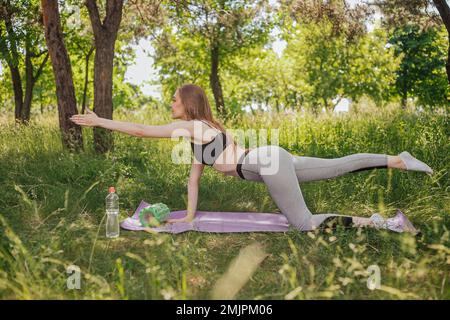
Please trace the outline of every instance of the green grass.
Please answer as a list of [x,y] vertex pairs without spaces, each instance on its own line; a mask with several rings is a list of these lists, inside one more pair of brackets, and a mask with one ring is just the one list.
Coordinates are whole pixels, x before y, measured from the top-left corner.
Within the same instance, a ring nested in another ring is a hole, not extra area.
[[[223,275],[242,248],[254,243],[261,244],[267,256],[237,295],[236,299],[309,299],[313,298],[366,299],[450,299],[450,254],[449,133],[450,125],[448,115],[425,113],[419,115],[409,112],[382,111],[375,113],[362,113],[358,115],[314,118],[306,114],[262,114],[226,123],[228,128],[267,128],[266,124],[279,129],[280,144],[294,154],[332,158],[359,152],[397,154],[405,149],[428,164],[436,171],[432,177],[422,173],[393,170],[373,170],[347,175],[331,180],[301,184],[306,201],[313,212],[332,212],[369,217],[374,211],[390,217],[400,207],[424,233],[419,237],[383,231],[360,229],[314,232],[215,234],[189,232],[177,235],[121,231],[120,239],[110,240],[105,237],[104,202],[108,186],[115,185],[120,197],[121,219],[130,215],[142,199],[151,202],[164,202],[173,210],[186,209],[187,193],[186,184],[190,167],[171,163],[171,149],[178,141],[136,138],[115,133],[116,148],[113,154],[98,156],[92,150],[92,129],[84,129],[86,151],[81,154],[70,154],[62,150],[56,116],[37,117],[30,127],[14,128],[11,114],[0,119],[0,299],[208,299],[217,280]],[[206,167],[201,182],[198,205],[199,210],[279,212],[263,184],[226,176]],[[66,267],[72,264],[80,266],[82,274],[80,290],[68,290]],[[119,114],[115,118],[144,123],[164,123],[168,118],[143,114]],[[378,265],[381,272],[381,289],[371,291],[366,286],[369,265]]]

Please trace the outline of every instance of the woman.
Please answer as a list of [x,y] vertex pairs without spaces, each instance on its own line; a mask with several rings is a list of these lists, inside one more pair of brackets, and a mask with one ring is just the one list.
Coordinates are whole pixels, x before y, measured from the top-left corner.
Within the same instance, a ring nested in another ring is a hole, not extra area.
[[329,221],[347,226],[361,227],[365,226],[388,229],[398,232],[418,232],[400,211],[395,217],[386,220],[376,213],[369,218],[344,216],[336,214],[312,214],[306,205],[299,186],[299,182],[314,181],[337,177],[347,173],[376,168],[393,168],[420,171],[432,173],[431,167],[413,157],[406,151],[396,156],[380,154],[360,153],[334,159],[313,158],[293,155],[279,146],[263,146],[251,149],[244,149],[238,145],[220,123],[213,118],[207,97],[203,89],[195,85],[187,84],[177,89],[172,101],[172,118],[179,120],[166,125],[154,126],[104,119],[87,109],[87,115],[75,115],[70,118],[74,123],[84,126],[96,126],[139,137],[160,138],[183,137],[191,140],[191,147],[194,154],[188,185],[188,202],[187,215],[181,219],[172,219],[167,222],[189,222],[193,220],[196,211],[200,178],[206,164],[226,175],[238,176],[242,179],[265,183],[273,200],[292,226],[301,231],[314,230],[320,226],[329,225]]

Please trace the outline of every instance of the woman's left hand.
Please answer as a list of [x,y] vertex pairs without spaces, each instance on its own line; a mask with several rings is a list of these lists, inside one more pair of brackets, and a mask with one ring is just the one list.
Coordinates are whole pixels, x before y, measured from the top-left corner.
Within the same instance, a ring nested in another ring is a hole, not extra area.
[[99,124],[100,117],[99,117],[92,111],[87,108],[86,109],[87,114],[76,114],[69,118],[71,121],[78,125],[91,127],[96,126],[100,125]]
[[169,219],[165,222],[169,223],[186,222],[192,222],[194,218],[193,216],[185,216],[184,218],[176,219]]

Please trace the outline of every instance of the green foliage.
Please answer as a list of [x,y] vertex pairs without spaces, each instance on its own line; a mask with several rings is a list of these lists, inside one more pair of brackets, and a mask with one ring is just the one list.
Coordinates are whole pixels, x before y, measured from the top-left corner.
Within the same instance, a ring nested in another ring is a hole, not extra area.
[[[44,64],[47,54],[43,31],[39,19],[39,1],[35,0],[25,0],[19,1],[16,0],[7,2],[3,1],[0,7],[0,64],[2,64],[2,72],[0,75],[1,99],[6,102],[3,108],[12,109],[14,106],[14,95],[10,67],[18,68],[23,94],[25,94],[27,83],[32,83],[26,74],[26,57],[28,57],[30,63],[28,67],[34,79],[37,77],[37,83],[33,89],[34,94],[39,94],[41,103],[45,97],[43,99],[42,89],[47,83],[41,78],[47,78],[51,70],[48,63]],[[40,65],[43,64],[42,74],[38,77]]]
[[157,70],[158,68],[159,78],[152,83],[160,84],[162,88],[163,101],[169,101],[178,87],[186,83],[194,83],[199,85],[212,95],[209,85],[210,60],[206,39],[198,35],[193,34],[188,37],[183,36],[175,32],[171,26],[166,26],[158,38],[154,43],[155,51],[154,59]]
[[[212,71],[212,47],[218,47],[219,69],[219,75],[222,87],[226,92],[228,83],[224,75],[232,66],[233,59],[247,55],[251,49],[257,47],[261,48],[268,40],[269,32],[273,25],[266,0],[250,2],[246,1],[223,1],[203,0],[197,1],[176,3],[169,1],[165,4],[168,24],[162,29],[160,34],[154,42],[155,50],[154,60],[160,74],[158,81],[163,87],[163,101],[169,101],[177,87],[185,83],[194,83],[204,88],[211,97],[210,78]],[[234,98],[224,96],[227,113],[239,113],[242,109]]]
[[396,55],[401,57],[401,62],[396,74],[395,91],[405,102],[408,97],[416,98],[419,105],[432,107],[448,105],[447,98],[449,94],[449,90],[445,68],[446,60],[447,35],[444,28],[433,28],[423,29],[418,25],[408,24],[401,27],[396,27],[389,41],[394,47]]
[[[283,26],[284,38],[287,42],[287,47],[280,58],[270,49],[270,43],[262,44],[224,57],[220,70],[222,85],[226,104],[232,114],[242,113],[245,107],[262,109],[279,110],[287,108],[306,108],[319,111],[323,108],[331,111],[342,97],[348,98],[357,103],[362,97],[368,97],[382,106],[392,99],[391,87],[394,83],[400,59],[394,55],[394,50],[386,45],[388,40],[386,32],[380,28],[349,40],[345,34],[336,35],[330,22],[299,24]],[[169,98],[178,86],[189,82],[201,85],[212,98],[209,86],[209,57],[208,38],[193,33],[188,36],[176,29],[167,26],[155,44],[156,49],[155,60],[159,70],[160,78],[154,83],[161,83],[165,99]]]
[[[90,21],[87,10],[84,5],[84,1],[75,0],[60,2],[60,14],[64,35],[64,41],[70,58],[78,110],[81,111],[84,88],[86,68],[86,57],[94,44]],[[115,56],[113,78],[113,103],[115,108],[138,108],[144,105],[156,103],[152,98],[143,96],[139,88],[124,81],[127,68],[134,60],[135,54],[131,49],[134,33],[130,30],[124,27],[118,37],[115,48]],[[25,38],[29,37],[32,42],[32,47],[35,52],[46,49],[43,28],[35,19],[39,14],[39,1],[11,1],[17,5],[13,21],[17,37],[14,39],[19,49],[23,51]],[[43,113],[47,110],[56,110],[55,84],[51,65],[49,61],[44,67],[41,75],[33,90],[33,114]],[[0,62],[2,62],[2,74],[0,74],[0,96],[4,102],[1,108],[12,110],[14,106],[14,98],[10,73],[5,61],[0,53]],[[89,58],[89,79],[87,89],[87,106],[93,105],[94,51]],[[24,67],[24,59],[20,58],[17,62],[21,70],[21,77],[25,80]],[[0,32],[0,41],[6,41],[7,48],[10,49],[9,39],[4,37],[5,33]],[[104,14],[104,6],[99,1],[101,14]],[[0,31],[4,30],[4,23],[0,20]],[[35,59],[37,66],[44,56]],[[33,24],[27,23],[28,19],[32,19]]]
[[[124,8],[124,16],[115,49],[113,80],[113,102],[115,110],[122,108],[137,109],[146,106],[153,107],[160,102],[143,95],[139,88],[125,82],[125,72],[136,56],[131,47],[141,37],[152,36],[155,53],[153,57],[159,74],[154,83],[162,86],[163,103],[168,103],[176,88],[185,83],[195,83],[205,89],[212,105],[214,100],[210,86],[212,45],[218,45],[220,54],[219,73],[226,108],[231,116],[237,117],[249,109],[254,113],[260,110],[308,109],[318,112],[324,109],[331,111],[343,97],[356,102],[368,98],[380,107],[400,98],[405,102],[410,98],[415,101],[414,105],[435,109],[448,104],[446,98],[450,95],[445,70],[447,36],[444,28],[434,26],[423,30],[415,25],[399,23],[391,34],[387,25],[366,33],[363,21],[369,14],[366,7],[350,9],[337,2],[327,3],[325,13],[319,10],[321,6],[317,3],[285,1],[278,9],[268,6],[268,1],[230,1],[200,0],[196,1],[163,1],[160,7],[158,1],[134,1]],[[66,44],[71,60],[77,103],[80,107],[83,95],[86,67],[86,56],[93,44],[93,37],[89,16],[82,0],[60,1],[61,18]],[[35,0],[11,1],[14,8],[14,37],[7,36],[4,21],[0,20],[0,44],[11,52],[14,43],[23,54],[26,38],[36,54],[45,49],[44,34],[38,22],[39,1]],[[33,113],[57,109],[53,74],[50,63],[46,63],[33,91]],[[13,110],[14,100],[10,72],[6,64],[8,56],[1,54],[2,72],[0,79],[0,97],[3,102],[2,109]],[[272,42],[278,38],[270,34],[276,23],[287,46],[280,58],[271,49]],[[94,57],[93,53],[89,60],[89,81],[87,89],[87,104],[92,106]],[[385,15],[400,18],[405,8],[383,2],[386,10]],[[406,4],[408,14],[424,14],[421,2],[419,6]],[[21,77],[25,80],[23,56],[15,60],[21,71]],[[99,1],[100,15],[105,15],[104,2]],[[33,58],[36,66],[43,60],[44,56]]]
[[296,77],[290,70],[287,59],[280,59],[271,48],[258,48],[251,49],[245,56],[241,55],[236,56],[227,62],[227,68],[223,70],[224,84],[224,93],[228,100],[228,105],[233,108],[232,113],[236,114],[243,113],[243,106],[249,106],[253,112],[254,105],[261,110],[264,108],[270,109],[281,110],[288,106],[294,105],[294,101],[290,95],[295,89],[293,83]]
[[288,41],[288,45],[284,53],[291,64],[289,71],[294,73],[294,88],[301,96],[300,100],[305,106],[317,111],[323,108],[333,110],[336,104],[332,99],[346,97],[357,102],[361,97],[365,95],[380,103],[387,101],[389,97],[388,90],[393,81],[393,74],[398,63],[393,56],[393,52],[385,47],[386,36],[381,29],[350,41],[343,35],[333,35],[333,24],[327,22],[317,24],[308,24],[298,25]]

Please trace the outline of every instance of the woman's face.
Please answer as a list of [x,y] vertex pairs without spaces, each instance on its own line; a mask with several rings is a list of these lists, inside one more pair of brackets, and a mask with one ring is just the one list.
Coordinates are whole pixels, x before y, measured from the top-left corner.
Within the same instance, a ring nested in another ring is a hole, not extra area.
[[172,113],[171,114],[173,119],[177,119],[184,118],[185,114],[185,109],[181,102],[181,100],[179,96],[178,90],[177,89],[173,97],[172,98],[171,111]]

